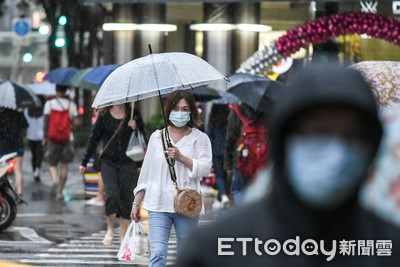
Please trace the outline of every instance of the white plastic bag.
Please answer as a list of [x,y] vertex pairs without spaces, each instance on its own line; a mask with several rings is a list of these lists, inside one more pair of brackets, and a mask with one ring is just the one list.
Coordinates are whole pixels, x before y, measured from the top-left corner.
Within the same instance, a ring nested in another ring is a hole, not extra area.
[[130,139],[129,143],[127,147],[126,154],[129,157],[134,161],[142,161],[144,158],[146,146],[144,138],[142,133],[138,131],[139,132],[133,132]]
[[150,244],[148,234],[146,230],[141,222],[136,223],[135,221],[132,221],[128,228],[125,236],[119,250],[117,254],[118,259],[121,260],[131,261],[137,264],[148,264],[150,257]]

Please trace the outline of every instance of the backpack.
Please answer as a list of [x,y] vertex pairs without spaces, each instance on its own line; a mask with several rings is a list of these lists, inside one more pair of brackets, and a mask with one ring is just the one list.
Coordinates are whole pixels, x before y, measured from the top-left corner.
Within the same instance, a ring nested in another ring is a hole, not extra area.
[[[48,139],[52,142],[58,144],[63,144],[69,142],[71,133],[71,126],[69,114],[70,101],[67,109],[64,109],[60,111],[51,108],[51,101],[50,103],[50,108],[51,110],[49,115],[48,128]],[[59,101],[60,106],[63,107]]]
[[257,172],[259,170],[266,165],[269,157],[269,152],[270,152],[268,140],[268,133],[265,124],[264,119],[260,119],[248,120],[240,111],[239,106],[235,105],[234,104],[233,108],[243,123],[243,127],[241,135],[241,139],[238,148],[240,154],[238,160],[238,167],[242,174],[248,177],[253,178]]

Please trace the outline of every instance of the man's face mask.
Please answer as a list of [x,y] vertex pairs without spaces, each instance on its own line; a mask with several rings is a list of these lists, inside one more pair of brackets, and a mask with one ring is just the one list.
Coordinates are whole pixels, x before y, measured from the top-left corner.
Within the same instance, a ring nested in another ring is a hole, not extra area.
[[299,198],[312,207],[321,208],[333,208],[342,204],[353,194],[356,187],[358,186],[367,167],[368,149],[359,141],[346,142],[336,137],[330,136],[293,136],[289,138],[286,149],[286,164],[288,171],[288,180],[294,191]]

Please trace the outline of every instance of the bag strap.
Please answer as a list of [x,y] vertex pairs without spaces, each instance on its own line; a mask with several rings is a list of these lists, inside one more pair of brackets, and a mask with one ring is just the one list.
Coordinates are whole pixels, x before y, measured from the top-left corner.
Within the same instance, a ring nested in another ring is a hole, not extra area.
[[177,191],[179,192],[181,191],[178,186],[177,181],[176,174],[174,166],[174,160],[168,157],[167,150],[169,146],[168,146],[166,130],[165,128],[161,130],[160,131],[164,155],[167,162],[170,174],[171,179],[173,182]]
[[[71,124],[72,122],[72,120],[71,120],[69,111],[71,103],[71,100],[68,100],[68,107],[69,108],[65,109],[58,97],[55,98],[62,109],[62,111],[68,111],[68,117]],[[51,101],[50,104],[50,109],[52,109],[51,106]]]
[[[66,110],[60,101],[58,97],[55,98],[61,107],[63,111],[67,110],[67,108]],[[68,109],[69,111],[70,104],[70,100],[68,100]]]
[[101,151],[99,156],[102,157],[103,154],[109,146],[110,144],[116,136],[122,127],[123,123],[124,123],[127,116],[125,114],[125,116],[121,121],[118,127],[115,131],[113,135],[108,141],[104,147],[102,151]]
[[242,114],[238,105],[233,105],[233,108],[236,113],[241,120],[245,125],[249,123],[251,121],[249,120]]

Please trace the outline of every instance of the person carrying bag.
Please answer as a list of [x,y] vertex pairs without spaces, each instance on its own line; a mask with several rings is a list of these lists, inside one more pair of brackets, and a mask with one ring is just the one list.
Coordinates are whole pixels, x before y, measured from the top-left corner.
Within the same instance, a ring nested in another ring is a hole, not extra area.
[[167,152],[168,148],[168,143],[166,130],[165,128],[160,131],[161,137],[162,142],[164,150],[164,155],[168,165],[172,182],[174,183],[175,188],[177,192],[174,198],[174,208],[177,213],[190,218],[195,218],[200,214],[202,207],[202,195],[195,190],[191,189],[181,189],[178,187],[175,169],[174,166],[174,161],[170,159]]
[[207,135],[196,128],[201,125],[200,115],[197,109],[193,95],[189,91],[179,90],[171,93],[167,98],[165,105],[166,120],[168,125],[163,131],[157,130],[151,135],[141,169],[137,186],[134,190],[135,199],[132,206],[131,219],[137,222],[140,220],[140,210],[143,200],[143,208],[149,212],[149,234],[151,250],[151,254],[149,266],[165,266],[167,258],[167,246],[172,224],[175,228],[178,254],[182,248],[186,238],[192,230],[198,225],[199,215],[204,210],[200,193],[200,178],[210,174],[212,162],[212,156],[211,143]]

